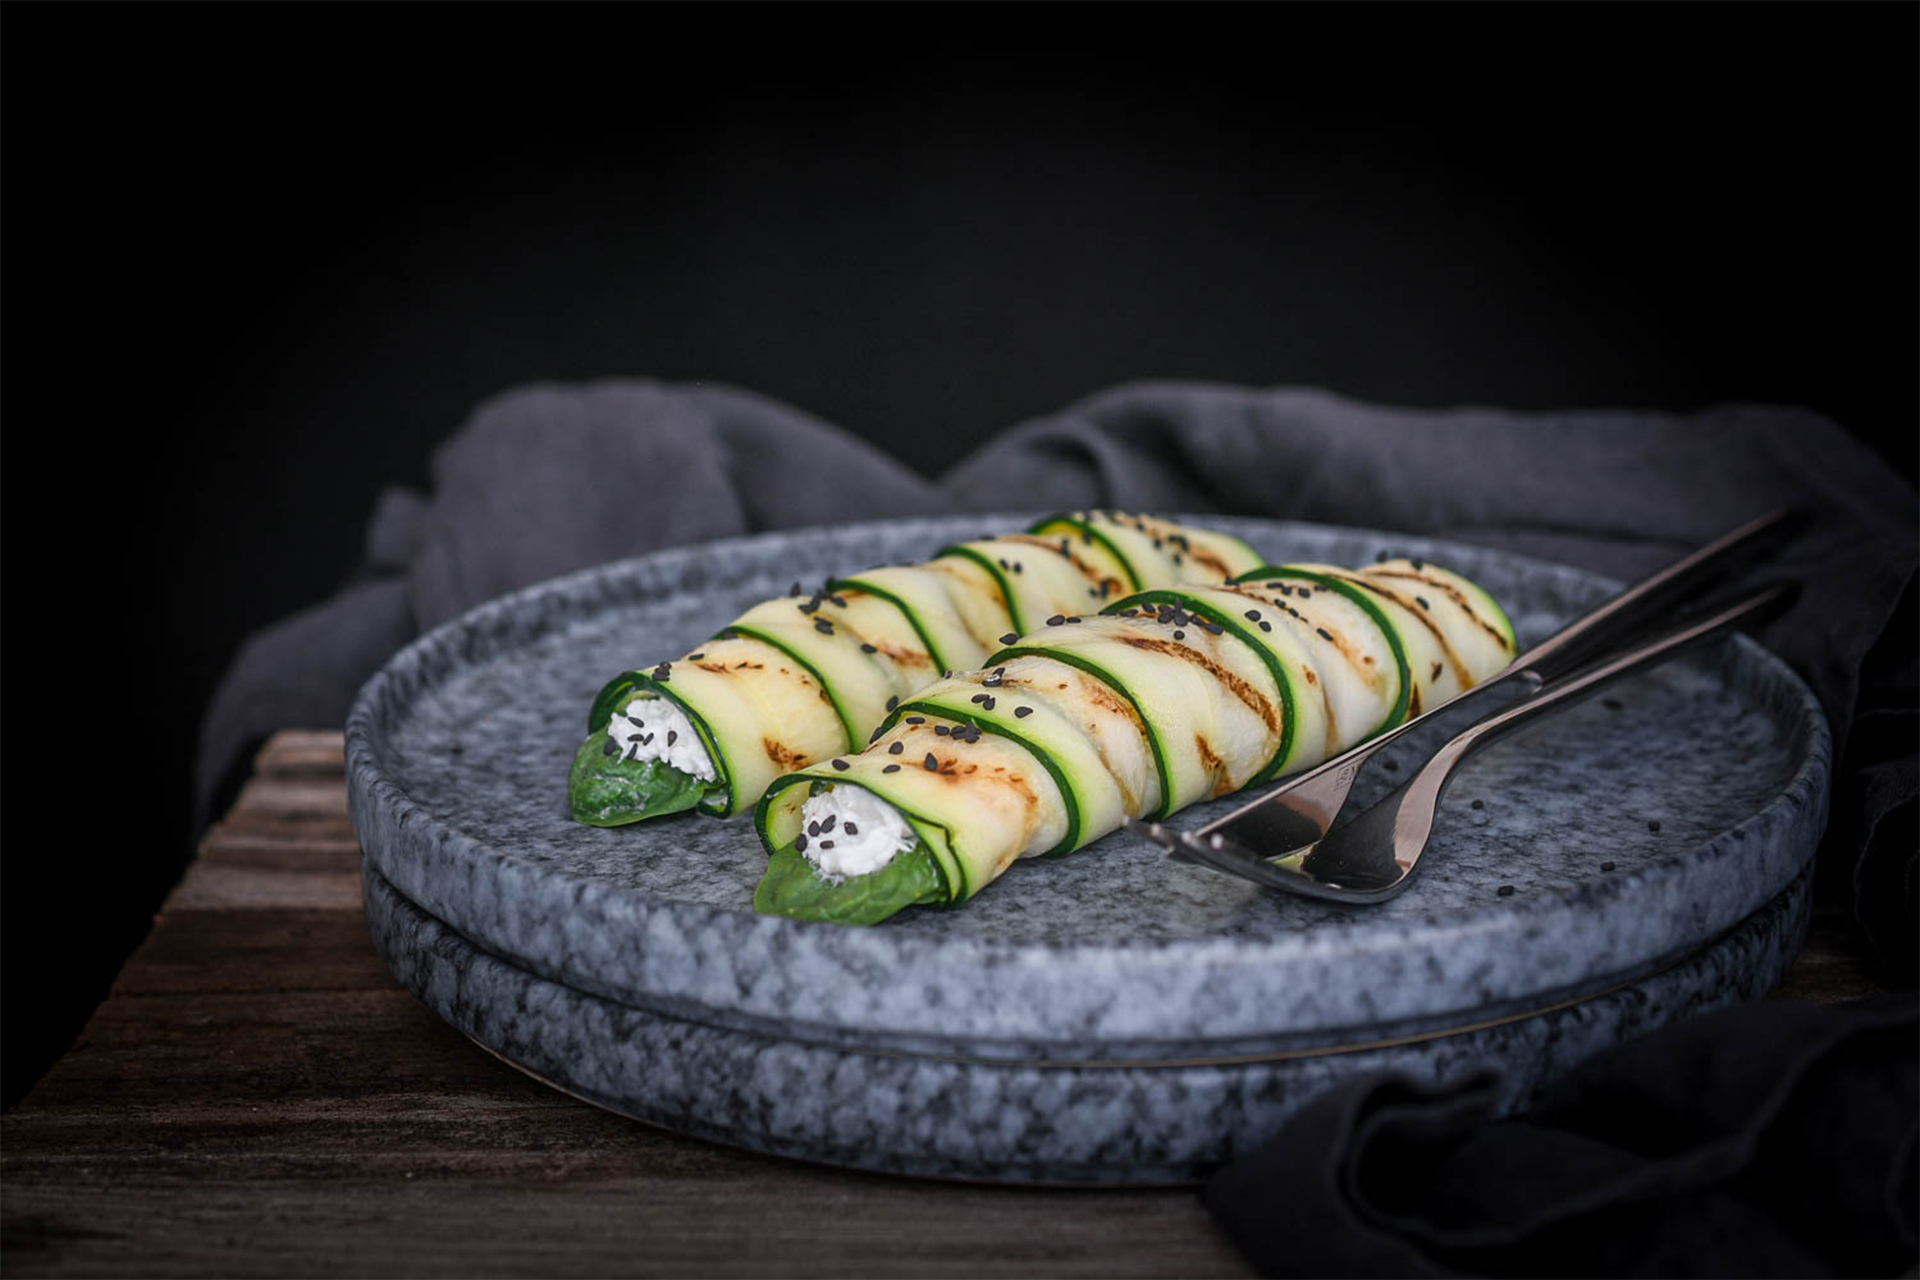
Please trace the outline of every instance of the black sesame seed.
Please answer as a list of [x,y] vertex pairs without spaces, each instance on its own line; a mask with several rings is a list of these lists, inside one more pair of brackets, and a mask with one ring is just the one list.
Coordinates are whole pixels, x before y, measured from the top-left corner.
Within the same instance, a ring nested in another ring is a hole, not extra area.
[[1183,565],[1183,556],[1177,553],[1172,556],[1172,561],[1176,566]]
[[603,749],[603,755],[611,756],[620,754],[621,748],[612,740],[610,739],[605,742]]
[[1014,562],[1012,566],[1012,570],[1015,574],[1019,574],[1023,571],[1022,562]]
[[1423,561],[1419,559],[1412,559],[1409,563],[1414,570],[1419,571],[1423,570],[1425,566]]
[[1661,830],[1661,821],[1657,820],[1649,820],[1647,824],[1649,831],[1657,833]]
[[895,741],[888,747],[888,753],[892,755],[899,755],[903,753],[904,745],[902,741]]
[[830,635],[834,634],[833,624],[829,620],[823,619],[819,619],[815,621],[815,629],[823,634]]
[[677,741],[677,730],[669,730],[667,736],[666,742],[668,746],[672,746]]
[[802,590],[801,584],[796,580],[790,587],[788,593],[789,596],[796,596],[801,594]]
[[1416,603],[1424,610],[1430,611],[1431,607],[1428,601],[1423,597],[1419,596],[1415,596]]
[[1182,630],[1175,630],[1173,633],[1173,639],[1179,641],[1184,640],[1186,633]]
[[1063,615],[1056,614],[1049,617],[1046,621],[1046,625],[1053,626],[1063,625],[1066,620]]
[[851,767],[846,760],[838,758],[834,758],[831,762],[832,767],[838,771],[845,771]]
[[705,655],[704,652],[699,652],[688,655],[688,660],[693,660],[695,661],[704,659]]
[[998,563],[1004,569],[1010,570],[1011,566],[1006,558],[999,558]]
[[990,695],[984,697],[982,703],[983,709],[990,711],[994,709],[995,705],[995,699]]
[[1224,626],[1218,623],[1201,620],[1198,625],[1203,629],[1216,636],[1221,636],[1224,632]]
[[822,840],[819,847],[823,850],[830,849],[835,847],[835,842],[831,840]]
[[1508,884],[1499,887],[1496,892],[1498,896],[1504,897],[1513,895],[1516,891],[1514,885]]
[[929,752],[924,758],[923,763],[924,768],[928,771],[938,771],[939,766],[937,758],[933,753]]
[[804,614],[811,614],[817,611],[820,606],[818,599],[816,598],[804,603],[800,604],[795,607]]
[[999,642],[1003,645],[1010,645],[1016,642],[1019,638],[1018,634],[1009,633],[999,637]]
[[1065,617],[1065,622],[1069,624],[1077,624],[1082,622],[1082,617],[1078,615]]
[[842,830],[844,834],[851,836],[858,835],[858,830],[857,826],[853,821],[848,821],[842,825]]
[[1484,808],[1484,801],[1480,799],[1476,799],[1471,802],[1469,807],[1474,810],[1480,810]]
[[625,718],[637,728],[644,728],[644,720],[628,714]]
[[948,736],[951,731],[950,727],[945,725],[937,725],[934,729],[936,736]]
[[1316,628],[1317,633],[1324,639],[1330,642],[1333,640],[1333,636],[1324,627]]
[[983,694],[977,694],[970,698],[970,702],[978,704],[989,700],[989,695]]
[[890,696],[885,705],[885,709],[890,712],[898,708],[899,700],[897,696]]
[[870,643],[863,642],[860,647],[863,652],[870,654],[877,652],[877,647]]
[[1244,616],[1250,621],[1258,621],[1261,615],[1257,609],[1250,609],[1244,612]]
[[1272,625],[1269,621],[1261,620],[1258,625],[1263,632],[1272,632]]
[[794,841],[794,846],[796,851],[804,853],[809,839],[804,835],[798,835]]
[[821,824],[821,831],[824,833],[833,831],[837,822],[837,814],[830,814]]
[[1610,860],[1604,861],[1600,864],[1600,870],[1604,872],[1610,872],[1616,869],[1616,863]]
[[887,773],[897,772],[902,767],[898,764],[889,764],[883,767],[882,772]]
[[643,741],[646,736],[638,732],[627,735],[625,740],[629,742],[636,742]]
[[1023,705],[1015,708],[1014,711],[1015,718],[1024,718],[1032,713],[1033,707]]
[[807,831],[807,835],[816,837],[820,834],[821,824],[817,821],[808,822]]
[[925,723],[925,717],[917,716],[910,716],[905,718],[905,723],[910,724],[917,725]]
[[1384,550],[1376,554],[1374,562],[1377,564],[1386,562],[1390,558],[1390,554]]

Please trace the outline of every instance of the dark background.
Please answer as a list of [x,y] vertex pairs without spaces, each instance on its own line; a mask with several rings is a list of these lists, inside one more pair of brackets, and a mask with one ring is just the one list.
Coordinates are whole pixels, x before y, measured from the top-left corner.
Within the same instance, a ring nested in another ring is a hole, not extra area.
[[663,10],[21,8],[5,13],[5,304],[14,718],[4,870],[4,1088],[10,1104],[77,1031],[191,852],[190,761],[200,709],[244,633],[328,594],[353,571],[373,497],[388,482],[426,488],[428,454],[480,398],[525,380],[627,375],[734,383],[790,401],[935,474],[998,430],[1120,380],[1161,377],[1308,385],[1401,405],[1696,407],[1723,400],[1793,401],[1830,414],[1914,477],[1917,384],[1915,7],[1813,7]]

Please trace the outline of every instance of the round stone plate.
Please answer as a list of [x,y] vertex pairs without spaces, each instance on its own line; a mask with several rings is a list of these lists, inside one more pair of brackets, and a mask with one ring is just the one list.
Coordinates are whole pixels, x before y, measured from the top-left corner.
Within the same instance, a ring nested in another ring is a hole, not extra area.
[[[594,693],[614,673],[685,653],[756,601],[831,574],[926,558],[946,542],[1025,524],[1018,515],[831,526],[675,549],[553,580],[486,605],[410,644],[365,686],[346,726],[350,805],[365,856],[369,925],[401,981],[481,1044],[563,1089],[651,1122],[761,1150],[891,1171],[1009,1181],[1130,1182],[1188,1179],[1269,1134],[1310,1095],[1348,1072],[1387,1065],[1432,1077],[1499,1066],[1516,1103],[1586,1054],[1676,1014],[1762,993],[1797,949],[1805,919],[1806,871],[1826,816],[1830,738],[1817,702],[1786,666],[1743,637],[1642,676],[1473,758],[1448,792],[1419,880],[1390,903],[1351,908],[1280,895],[1190,864],[1118,832],[1064,859],[1023,861],[959,910],[914,909],[864,930],[760,916],[750,902],[766,857],[748,823],[686,815],[611,831],[570,821],[564,781]],[[1524,647],[1618,588],[1570,567],[1400,535],[1218,517],[1190,518],[1241,535],[1271,559],[1367,564],[1382,552],[1423,556],[1478,580],[1508,609]],[[1185,810],[1172,825],[1200,825],[1248,797]]]

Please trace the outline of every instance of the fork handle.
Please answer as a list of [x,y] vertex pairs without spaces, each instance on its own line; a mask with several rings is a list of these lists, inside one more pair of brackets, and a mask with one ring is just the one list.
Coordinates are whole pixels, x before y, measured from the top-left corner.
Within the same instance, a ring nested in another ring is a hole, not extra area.
[[1687,649],[1723,635],[1785,608],[1799,594],[1797,585],[1778,582],[1753,593],[1720,610],[1548,684],[1518,704],[1467,729],[1442,747],[1416,775],[1416,780],[1434,786],[1471,753],[1547,715],[1582,701],[1621,677],[1664,663]]
[[1639,634],[1671,605],[1699,591],[1708,582],[1743,565],[1802,529],[1809,516],[1803,508],[1782,509],[1744,524],[1631,587],[1516,658],[1503,675],[1525,670],[1549,683],[1619,643]]

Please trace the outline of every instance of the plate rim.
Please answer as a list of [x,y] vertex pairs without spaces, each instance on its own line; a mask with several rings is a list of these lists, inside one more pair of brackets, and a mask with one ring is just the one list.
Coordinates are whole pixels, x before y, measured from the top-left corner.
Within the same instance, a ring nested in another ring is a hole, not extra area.
[[[944,514],[805,526],[685,544],[583,568],[499,596],[428,630],[391,656],[357,693],[345,729],[350,814],[367,858],[403,894],[475,944],[551,978],[621,1003],[706,1007],[722,1021],[731,1007],[685,990],[650,989],[507,945],[448,909],[445,897],[419,893],[391,864],[380,836],[405,830],[472,866],[488,868],[503,901],[535,881],[558,881],[581,911],[590,901],[602,927],[647,930],[674,915],[682,939],[719,927],[758,935],[767,946],[820,959],[925,963],[936,953],[948,962],[1021,970],[1100,971],[1121,980],[1172,967],[1220,973],[1286,964],[1301,935],[1277,935],[1260,940],[1216,937],[1052,943],[972,937],[930,937],[887,928],[859,929],[754,914],[751,909],[683,900],[524,859],[437,820],[380,769],[376,709],[431,686],[414,668],[468,631],[550,601],[719,552],[747,552],[796,539],[854,539],[878,529],[909,535],[923,525],[950,539],[955,523],[1010,527],[1031,513]],[[1391,951],[1461,935],[1466,922],[1491,932],[1519,921],[1547,930],[1601,906],[1618,911],[1631,896],[1658,892],[1675,870],[1696,873],[1746,844],[1750,835],[1803,811],[1813,816],[1814,841],[1825,823],[1831,772],[1831,734],[1823,711],[1799,674],[1748,636],[1735,636],[1733,648],[1770,680],[1783,682],[1799,703],[1799,758],[1787,782],[1744,820],[1661,863],[1661,885],[1650,885],[1647,869],[1579,881],[1549,904],[1533,896],[1486,907],[1465,918],[1451,910],[1398,920]],[[1455,549],[1509,563],[1522,572],[1567,578],[1589,589],[1618,589],[1618,582],[1582,569],[1498,548],[1366,527],[1248,517],[1179,514],[1172,517],[1245,535],[1284,537],[1291,531],[1392,543],[1439,560]],[[1310,936],[1321,963],[1376,961],[1389,950],[1385,930],[1314,930]],[[1811,843],[1800,858],[1720,913],[1737,920],[1778,890],[1812,857]],[[590,615],[574,605],[564,610],[540,608],[537,627],[514,640],[519,647]],[[811,1016],[806,1021],[880,1035],[924,1035],[923,1029]],[[967,1034],[973,1040],[998,1038],[983,1030]]]

